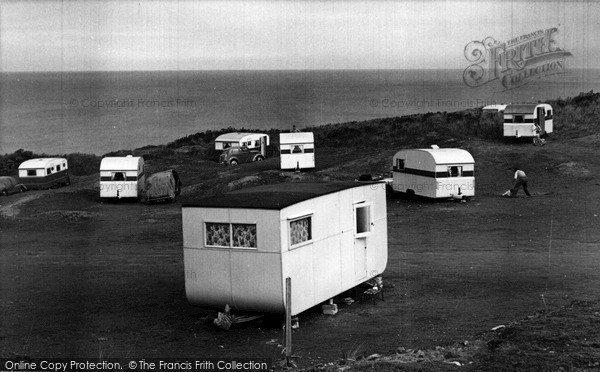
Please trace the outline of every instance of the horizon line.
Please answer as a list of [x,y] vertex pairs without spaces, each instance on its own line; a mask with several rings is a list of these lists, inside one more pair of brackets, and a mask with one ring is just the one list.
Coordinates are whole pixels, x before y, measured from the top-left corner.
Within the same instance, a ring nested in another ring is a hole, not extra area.
[[[0,70],[0,74],[27,73],[105,73],[151,72],[294,72],[327,71],[428,71],[451,70],[465,70],[468,66],[464,68],[433,68],[429,67],[421,68],[341,68],[337,69],[333,68],[313,69],[288,69],[284,68],[280,69],[194,69],[172,70],[86,70],[33,70],[35,71],[26,70],[4,71]],[[587,71],[600,70],[600,67],[594,68],[572,67],[568,70],[585,70]]]

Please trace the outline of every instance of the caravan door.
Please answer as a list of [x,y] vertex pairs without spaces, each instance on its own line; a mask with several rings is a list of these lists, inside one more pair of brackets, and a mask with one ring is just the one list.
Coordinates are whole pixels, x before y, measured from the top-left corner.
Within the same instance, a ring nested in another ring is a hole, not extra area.
[[545,109],[542,107],[537,107],[536,112],[536,116],[537,124],[540,126],[541,130],[541,134],[543,134],[546,132],[545,121]]
[[373,224],[372,219],[372,204],[370,203],[361,202],[355,204],[353,208],[354,216],[354,224],[355,228],[354,235],[354,257],[355,279],[358,281],[367,277],[367,237],[372,234],[372,228]]
[[123,197],[123,193],[127,186],[126,181],[127,177],[125,171],[118,171],[114,172],[111,172],[111,184],[112,188],[109,196],[118,198]]
[[355,280],[360,281],[367,277],[367,270],[366,261],[367,257],[366,252],[367,248],[366,244],[367,238],[354,238],[354,260]]

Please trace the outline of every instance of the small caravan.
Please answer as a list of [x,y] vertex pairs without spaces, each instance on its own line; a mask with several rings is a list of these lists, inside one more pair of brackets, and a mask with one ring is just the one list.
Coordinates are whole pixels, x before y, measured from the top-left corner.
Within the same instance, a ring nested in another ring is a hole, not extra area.
[[200,200],[182,205],[183,242],[186,296],[192,305],[222,308],[227,304],[237,310],[277,313],[285,312],[286,278],[291,278],[292,316],[300,313],[383,273],[387,264],[387,225],[385,188],[376,183],[350,182],[332,182],[328,183],[285,183],[259,186],[226,193],[219,197]]
[[504,119],[503,126],[503,133],[504,137],[536,137],[535,124],[539,125],[541,129],[541,134],[553,133],[553,108],[548,104],[512,104],[505,107],[503,114]]
[[67,160],[64,158],[38,158],[28,160],[20,164],[18,171],[20,181],[29,189],[45,189],[62,185],[70,185],[70,179]]
[[125,157],[106,157],[102,159],[100,166],[100,198],[137,198],[141,197],[145,182],[144,161],[143,157],[135,157],[129,155]]
[[394,191],[432,198],[467,198],[475,195],[474,160],[470,153],[463,149],[449,148],[440,148],[433,146],[429,149],[412,149],[402,150],[396,153],[393,158],[393,181],[392,186]]
[[264,143],[265,147],[270,145],[270,140],[269,136],[263,133],[232,132],[220,135],[215,140],[215,150],[223,150],[233,146],[246,147],[250,149],[261,149]]
[[314,143],[314,136],[312,132],[296,132],[292,133],[280,133],[280,154],[281,170],[292,170],[311,169],[315,168]]

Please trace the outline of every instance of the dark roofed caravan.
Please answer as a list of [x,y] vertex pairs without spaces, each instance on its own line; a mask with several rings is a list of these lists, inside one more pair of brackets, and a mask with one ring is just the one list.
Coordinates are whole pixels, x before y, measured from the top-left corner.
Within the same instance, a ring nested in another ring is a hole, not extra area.
[[387,228],[385,183],[332,182],[328,183],[292,183],[265,185],[227,193],[218,198],[204,199],[184,204],[182,208],[186,296],[192,305],[222,308],[227,304],[239,310],[281,313],[285,312],[285,278],[292,278],[292,315],[300,313],[383,273],[387,263]]

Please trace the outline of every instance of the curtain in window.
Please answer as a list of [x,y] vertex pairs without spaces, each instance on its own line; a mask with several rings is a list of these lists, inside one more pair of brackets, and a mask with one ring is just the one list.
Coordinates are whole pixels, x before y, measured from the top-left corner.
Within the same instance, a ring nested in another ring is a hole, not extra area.
[[310,217],[305,218],[290,222],[290,241],[291,245],[295,245],[309,240],[311,239],[310,222]]
[[256,225],[252,224],[232,224],[233,232],[233,247],[256,248],[257,246]]
[[217,246],[230,247],[230,229],[228,223],[206,223],[206,245],[213,246]]

